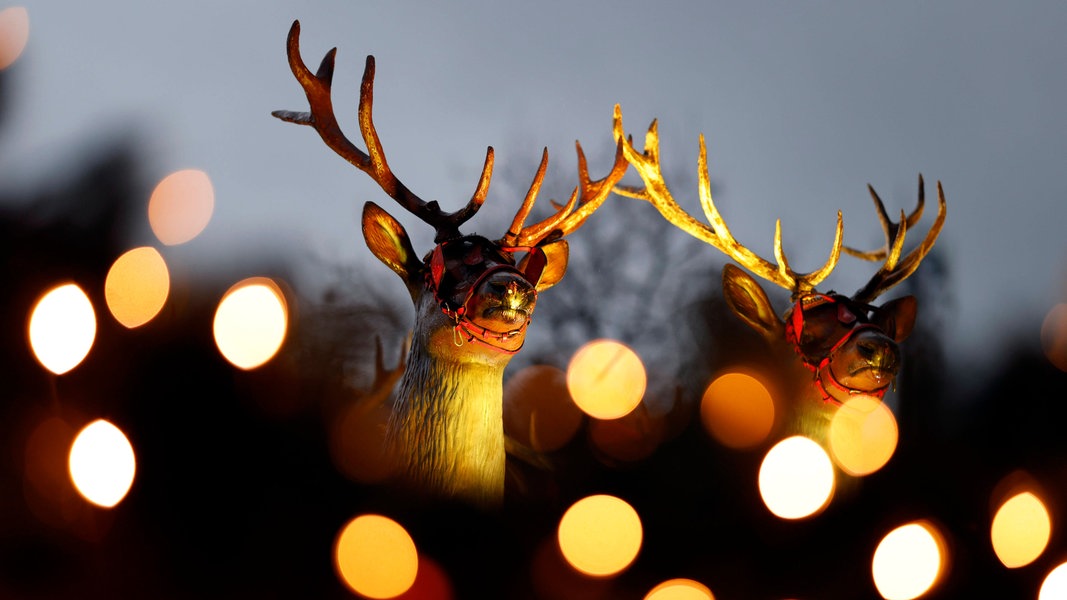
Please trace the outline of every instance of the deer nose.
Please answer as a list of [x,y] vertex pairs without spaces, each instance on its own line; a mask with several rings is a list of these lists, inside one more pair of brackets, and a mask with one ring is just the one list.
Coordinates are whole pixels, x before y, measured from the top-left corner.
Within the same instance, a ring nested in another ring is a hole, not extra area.
[[888,369],[895,369],[899,358],[899,349],[894,341],[879,331],[860,331],[855,341],[856,349],[859,356],[873,365]]
[[514,306],[522,306],[531,303],[534,296],[534,290],[530,284],[523,278],[517,275],[509,273],[503,273],[488,282],[489,291],[494,294],[507,301]]

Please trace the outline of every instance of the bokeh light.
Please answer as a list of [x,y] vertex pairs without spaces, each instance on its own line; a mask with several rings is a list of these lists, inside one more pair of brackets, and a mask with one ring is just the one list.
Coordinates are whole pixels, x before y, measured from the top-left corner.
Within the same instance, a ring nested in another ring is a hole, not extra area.
[[255,277],[238,282],[225,293],[216,311],[213,328],[216,345],[225,358],[235,366],[247,370],[258,367],[270,360],[280,348],[285,338],[288,324],[288,309],[284,295],[276,283],[267,278]]
[[770,449],[764,458],[759,471],[759,490],[764,503],[773,514],[784,519],[797,519],[810,516],[822,510],[829,501],[834,491],[835,483],[833,466],[828,455],[815,441],[802,436],[793,436],[778,443]]
[[942,572],[945,562],[943,538],[937,529],[926,522],[913,522],[894,529],[881,540],[874,553],[872,561],[872,575],[879,594],[887,600],[911,600],[924,594],[936,583]]
[[112,264],[105,281],[105,299],[110,311],[117,321],[128,328],[135,328],[148,322],[160,312],[169,294],[170,284],[168,268],[163,258],[156,249],[147,246],[132,249],[123,254]]
[[628,567],[636,557],[641,547],[643,536],[641,520],[632,506],[620,498],[609,495],[592,495],[575,502],[565,513],[561,519],[557,531],[560,550],[569,564],[580,572],[593,576],[604,577],[615,575]]
[[99,506],[109,508],[115,506],[125,497],[133,482],[136,470],[136,461],[133,449],[125,434],[116,426],[105,420],[99,419],[86,426],[76,436],[70,450],[68,465],[71,479],[79,493],[88,501]]
[[1042,583],[1039,591],[1038,600],[1061,600],[1067,597],[1067,563],[1062,563],[1051,570]]
[[1050,310],[1043,321],[1040,333],[1042,348],[1048,360],[1060,370],[1067,371],[1067,303],[1058,303]]
[[0,70],[8,68],[20,57],[28,41],[29,33],[29,16],[26,8],[19,6],[14,6],[0,10]]
[[168,246],[181,244],[190,241],[202,232],[210,220],[214,207],[214,191],[209,177],[204,171],[193,169],[186,169],[172,173],[161,180],[151,194],[148,206],[148,220],[153,231],[160,242]]
[[842,470],[851,475],[862,476],[868,475],[882,468],[892,456],[898,444],[898,428],[896,420],[892,412],[886,404],[876,397],[864,395],[857,395],[848,399],[834,414],[830,423],[828,439],[830,452],[834,461]]
[[1001,505],[994,516],[991,527],[991,542],[998,559],[1008,568],[1022,567],[1036,560],[1046,548],[1051,535],[1051,519],[1045,504],[1033,492],[1022,492],[1013,496]]
[[627,346],[614,340],[601,339],[584,344],[572,357],[567,370],[567,386],[574,401],[582,411],[590,416],[601,419],[612,419],[622,417],[634,409],[642,400],[647,384],[646,370],[641,360],[635,352]]
[[665,581],[657,585],[645,596],[643,600],[714,600],[714,596],[708,587],[692,579],[679,578]]
[[763,442],[770,433],[774,423],[775,407],[771,395],[766,386],[753,376],[738,372],[730,372],[719,376],[707,387],[703,395],[700,407],[701,420],[706,430],[722,444],[732,448],[748,448]]
[[334,546],[334,565],[342,581],[353,591],[366,597],[378,599],[393,598],[407,592],[415,582],[419,566],[418,554],[413,540],[403,526],[388,517],[374,514],[357,516],[347,523],[339,533]]
[[560,449],[572,439],[582,424],[583,414],[573,402],[567,389],[566,374],[561,369],[548,365],[533,365],[523,369],[508,379],[503,388],[503,416],[505,433],[520,443],[539,452],[550,452]]
[[96,318],[91,302],[83,290],[75,284],[65,284],[48,291],[39,299],[31,313],[28,332],[31,347],[39,362],[47,369],[57,375],[66,373],[81,363],[91,349],[96,333]]

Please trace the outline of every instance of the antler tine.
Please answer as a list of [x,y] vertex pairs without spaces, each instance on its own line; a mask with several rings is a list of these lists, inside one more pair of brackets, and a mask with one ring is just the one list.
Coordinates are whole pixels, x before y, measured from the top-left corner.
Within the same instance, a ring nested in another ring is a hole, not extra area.
[[[871,197],[874,202],[877,213],[886,238],[886,243],[884,247],[871,251],[861,251],[847,246],[842,248],[846,254],[868,261],[877,261],[886,259],[889,249],[893,244],[893,232],[899,228],[889,218],[882,201],[872,186],[868,184],[868,190]],[[917,207],[906,218],[907,228],[913,228],[921,218],[924,210],[925,198],[923,177],[919,174]]]
[[625,173],[627,166],[621,142],[617,143],[615,156],[612,168],[603,178],[591,181],[586,157],[580,143],[576,141],[579,182],[565,205],[559,206],[554,214],[534,225],[523,227],[523,223],[531,208],[542,181],[547,161],[547,149],[543,155],[542,162],[527,197],[504,239],[506,244],[524,246],[534,245],[543,241],[558,239],[580,228],[584,223],[602,204]]
[[[653,204],[663,217],[680,229],[718,249],[760,277],[788,290],[796,296],[810,291],[833,271],[839,259],[842,247],[843,231],[842,213],[838,212],[835,236],[829,258],[821,268],[810,273],[797,273],[790,268],[782,246],[781,223],[777,221],[774,242],[775,265],[762,258],[736,241],[714,203],[711,192],[705,140],[700,136],[700,151],[698,159],[698,189],[701,205],[711,227],[699,222],[678,205],[671,194],[662,174],[659,156],[658,125],[654,119],[646,133],[644,152],[639,154],[630,142],[623,145],[623,151],[628,162],[636,168],[644,183],[644,187],[616,186],[615,191],[621,195],[647,201]],[[614,134],[617,140],[623,140],[624,134],[620,109],[617,104],[615,109]]]
[[437,241],[460,235],[457,228],[473,216],[484,202],[491,177],[493,164],[493,149],[489,146],[479,182],[471,199],[463,208],[451,213],[443,212],[436,201],[425,202],[397,179],[388,166],[381,143],[372,121],[373,87],[375,64],[373,55],[367,57],[361,84],[358,111],[358,121],[361,133],[368,150],[364,152],[351,142],[340,129],[333,110],[331,94],[336,48],[327,52],[317,72],[312,74],[300,56],[299,42],[300,26],[299,21],[294,21],[287,38],[287,55],[292,72],[305,91],[310,107],[308,112],[286,111],[273,111],[272,115],[282,120],[314,128],[323,140],[334,152],[370,176],[384,191],[404,208],[435,228]]
[[[914,272],[935,243],[944,224],[947,208],[942,186],[938,180],[938,215],[923,241],[904,258],[900,259],[907,230],[912,225],[910,217],[906,217],[901,210],[901,220],[892,236],[887,229],[887,240],[891,240],[892,244],[885,253],[885,263],[867,284],[854,295],[855,299],[861,302],[869,302],[892,287],[904,280]],[[922,204],[923,191],[920,187],[920,208]],[[920,186],[922,185],[922,180],[920,175]]]

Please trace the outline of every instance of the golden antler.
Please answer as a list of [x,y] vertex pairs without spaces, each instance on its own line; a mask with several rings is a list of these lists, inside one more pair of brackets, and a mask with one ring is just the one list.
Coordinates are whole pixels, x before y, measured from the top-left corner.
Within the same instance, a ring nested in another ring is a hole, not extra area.
[[493,149],[489,146],[479,182],[470,201],[462,209],[449,213],[442,211],[436,201],[426,202],[411,191],[393,174],[386,161],[382,145],[372,121],[373,87],[375,64],[373,56],[368,56],[361,84],[358,117],[359,128],[368,150],[365,154],[347,138],[338,125],[332,106],[331,91],[336,48],[331,49],[324,57],[316,73],[312,74],[300,56],[299,43],[300,23],[295,20],[287,37],[287,55],[292,72],[305,91],[310,107],[310,112],[273,111],[272,115],[282,120],[314,128],[327,145],[337,154],[370,176],[391,197],[403,207],[436,229],[436,242],[459,236],[458,227],[473,216],[484,202],[487,193],[493,166]]
[[937,217],[923,242],[915,248],[902,260],[900,258],[907,230],[917,223],[923,212],[925,191],[923,176],[919,174],[917,208],[906,218],[902,210],[900,223],[895,223],[890,220],[881,200],[872,187],[868,187],[887,241],[883,248],[868,252],[861,252],[849,248],[845,249],[849,254],[870,261],[884,260],[883,265],[867,284],[853,295],[855,300],[868,303],[879,295],[910,276],[933,246],[944,224],[947,209],[946,202],[940,180],[937,184],[939,204]]
[[558,211],[549,217],[531,226],[524,227],[524,223],[535,202],[545,174],[548,158],[547,147],[543,152],[541,163],[525,198],[501,242],[505,246],[533,246],[542,241],[561,238],[579,228],[585,221],[604,201],[625,173],[627,166],[623,150],[624,142],[618,141],[612,168],[606,176],[594,181],[590,180],[587,161],[580,143],[576,142],[576,149],[578,157],[578,172],[580,183],[575,188],[566,204],[561,206],[554,204]]
[[[644,187],[616,186],[615,191],[622,195],[648,201],[653,204],[663,217],[680,229],[718,249],[760,277],[790,291],[794,297],[809,292],[832,272],[838,262],[842,248],[843,227],[842,214],[838,211],[835,235],[829,258],[821,268],[810,273],[797,273],[790,268],[782,247],[780,219],[776,223],[774,242],[775,265],[760,257],[736,241],[714,204],[711,193],[704,137],[700,135],[700,150],[698,162],[698,190],[702,208],[711,226],[701,223],[684,211],[673,198],[664,180],[660,165],[657,121],[653,121],[646,134],[644,153],[638,153],[629,142],[622,145],[627,162],[634,166],[644,182]],[[623,143],[624,134],[620,107],[616,104],[614,118],[614,136],[618,142]]]

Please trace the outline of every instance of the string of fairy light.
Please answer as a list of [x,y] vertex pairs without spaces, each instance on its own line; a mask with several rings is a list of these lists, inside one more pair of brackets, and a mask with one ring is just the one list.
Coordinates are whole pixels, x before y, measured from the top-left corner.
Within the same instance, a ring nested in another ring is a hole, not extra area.
[[[898,424],[889,406],[875,398],[859,396],[834,413],[824,445],[800,435],[772,441],[778,402],[765,383],[768,375],[755,371],[731,370],[717,374],[707,386],[699,404],[699,422],[709,437],[726,448],[742,451],[769,446],[754,477],[767,512],[786,521],[814,519],[832,503],[840,471],[850,477],[867,477],[890,462],[898,443]],[[566,369],[535,364],[511,376],[505,385],[504,425],[508,434],[537,451],[550,452],[566,446],[585,423],[592,443],[607,455],[631,461],[655,450],[655,441],[620,441],[609,425],[650,409],[644,404],[648,377],[642,360],[633,349],[615,340],[591,340],[574,354]],[[215,201],[211,178],[203,170],[177,170],[159,181],[147,202],[147,220],[160,245],[131,248],[113,260],[102,289],[108,315],[127,329],[136,329],[152,321],[166,307],[171,290],[166,248],[192,242],[210,223]],[[332,549],[333,568],[340,582],[355,594],[369,598],[400,598],[420,581],[448,597],[448,575],[396,519],[380,514],[359,514],[339,525]],[[560,514],[552,545],[570,569],[584,576],[607,580],[628,570],[641,554],[644,536],[641,514],[624,498],[604,493],[580,498]],[[234,283],[218,301],[212,328],[217,351],[237,370],[253,370],[271,362],[286,342],[292,300],[283,283],[267,277],[250,277]],[[101,312],[78,284],[58,280],[41,292],[27,319],[28,346],[42,367],[58,377],[76,369],[92,351]],[[902,522],[883,534],[870,558],[871,579],[885,599],[918,599],[935,588],[951,562],[949,536],[932,518]],[[70,482],[87,503],[118,511],[138,475],[137,451],[119,425],[91,416],[69,442],[68,463]],[[1034,563],[1047,550],[1054,524],[1037,483],[1024,479],[998,488],[988,541],[1005,569],[1018,569]],[[342,414],[330,434],[331,454],[340,473],[371,485],[389,478],[388,465],[371,459],[382,421],[361,417],[355,430]],[[28,11],[14,6],[0,11],[0,70],[17,61],[29,37]],[[1040,333],[1049,362],[1067,371],[1067,303],[1051,308]],[[644,600],[713,600],[715,582],[671,577],[648,589]],[[1046,572],[1037,598],[1067,598],[1067,562]]]

